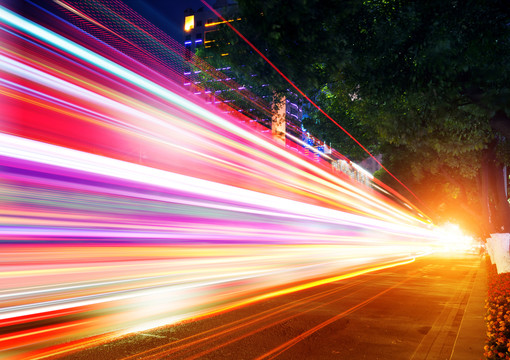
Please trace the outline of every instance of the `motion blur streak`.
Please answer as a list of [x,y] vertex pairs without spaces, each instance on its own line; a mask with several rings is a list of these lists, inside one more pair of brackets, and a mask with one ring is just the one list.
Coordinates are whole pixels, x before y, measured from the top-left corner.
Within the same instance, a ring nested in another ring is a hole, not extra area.
[[[289,149],[256,130],[244,115],[208,104],[182,87],[179,71],[162,73],[131,56],[142,49],[119,37],[102,22],[62,2],[24,1],[23,14],[16,13],[16,6],[0,7],[0,203],[0,244],[3,257],[0,266],[0,349],[2,358],[40,359],[63,354],[134,331],[170,324],[348,277],[407,262],[435,246],[437,236],[416,208],[364,185],[335,170],[325,161],[313,161],[302,154],[299,143]],[[153,29],[146,24],[133,35],[145,36]],[[159,49],[175,56],[180,52],[169,47]],[[159,60],[150,50],[143,50],[143,56]],[[115,18],[123,25],[132,14]],[[73,1],[73,5],[101,3],[92,1]],[[121,50],[100,38],[102,34]]]

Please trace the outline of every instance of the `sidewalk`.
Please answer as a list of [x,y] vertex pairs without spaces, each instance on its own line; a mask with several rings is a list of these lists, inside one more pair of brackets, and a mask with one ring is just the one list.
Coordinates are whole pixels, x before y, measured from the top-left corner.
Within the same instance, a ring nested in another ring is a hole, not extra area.
[[478,271],[474,281],[472,289],[462,320],[452,354],[450,360],[478,360],[483,359],[483,355],[486,336],[486,326],[484,318],[485,312],[485,301],[487,294],[487,271],[485,263],[485,259],[480,259]]

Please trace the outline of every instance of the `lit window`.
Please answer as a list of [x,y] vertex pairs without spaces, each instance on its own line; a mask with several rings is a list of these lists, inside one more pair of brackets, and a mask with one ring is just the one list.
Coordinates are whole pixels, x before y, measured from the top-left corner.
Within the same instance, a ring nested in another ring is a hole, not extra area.
[[205,26],[208,27],[216,26],[216,25],[228,23],[235,21],[235,20],[232,19],[223,21],[220,19],[219,18],[217,22],[213,22],[212,19],[209,19],[206,24]]
[[185,31],[189,31],[193,29],[194,29],[194,15],[189,15],[191,16],[186,16],[185,19],[184,29]]

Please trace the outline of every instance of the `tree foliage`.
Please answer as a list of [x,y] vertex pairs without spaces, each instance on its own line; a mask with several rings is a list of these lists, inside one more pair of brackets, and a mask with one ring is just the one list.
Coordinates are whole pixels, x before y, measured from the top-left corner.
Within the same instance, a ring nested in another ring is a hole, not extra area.
[[[435,198],[428,191],[438,179],[442,185],[436,190],[443,200],[440,205],[456,204],[462,199],[462,204],[481,209],[488,206],[487,213],[494,225],[489,231],[500,231],[504,224],[508,228],[508,219],[494,221],[497,213],[508,212],[508,204],[502,202],[493,183],[476,181],[481,170],[490,171],[489,177],[503,177],[497,170],[498,163],[509,164],[506,156],[510,134],[509,104],[510,16],[508,5],[501,1],[471,1],[460,3],[456,1],[369,1],[360,14],[360,20],[352,34],[352,55],[354,60],[343,71],[347,91],[357,87],[360,100],[359,105],[364,121],[372,125],[384,141],[393,146],[403,147],[415,157],[406,161],[395,161],[406,165],[397,170],[399,177],[410,172],[413,176],[408,181],[433,204]],[[498,140],[498,152],[490,152],[493,157],[484,156],[494,139]],[[472,195],[482,192],[480,185],[493,187],[484,199]],[[386,152],[386,160],[393,154]],[[390,162],[390,169],[398,169]]]
[[[510,112],[510,8],[504,0],[430,1],[382,0],[348,1],[320,0],[238,0],[241,20],[237,25],[240,31],[288,76],[344,123],[363,134],[373,130],[382,144],[385,165],[437,210],[440,206],[461,203],[464,208],[478,211],[486,205],[497,202],[495,192],[483,199],[474,195],[482,193],[482,171],[492,171],[504,164],[509,166]],[[280,77],[260,58],[256,58],[249,47],[231,33],[232,59],[238,61],[249,56],[257,59],[249,66],[266,82],[280,89],[285,86]],[[324,123],[320,115],[310,112],[310,121],[322,127]],[[488,151],[495,141],[497,151]],[[331,130],[324,125],[323,132],[340,131]]]
[[[334,84],[329,84],[321,88],[314,100],[320,105],[322,109],[343,127],[360,142],[365,145],[370,152],[375,153],[379,152],[379,142],[372,128],[360,122],[355,113],[347,105],[351,100],[349,94],[339,93]],[[312,134],[325,141],[353,161],[360,161],[368,157],[367,153],[345,133],[342,131],[329,119],[310,105],[305,107],[306,116],[303,119],[303,126]]]

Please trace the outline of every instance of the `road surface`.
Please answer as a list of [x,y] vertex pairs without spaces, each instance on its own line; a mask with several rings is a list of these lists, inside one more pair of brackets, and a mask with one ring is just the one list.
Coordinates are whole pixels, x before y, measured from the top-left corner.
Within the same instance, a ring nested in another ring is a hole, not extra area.
[[481,260],[478,256],[465,254],[460,255],[440,254],[416,259],[412,263],[314,287],[265,300],[178,325],[159,328],[134,334],[75,353],[69,354],[62,358],[75,360],[88,359],[274,359],[386,359],[390,360],[427,359],[450,359],[462,319]]

